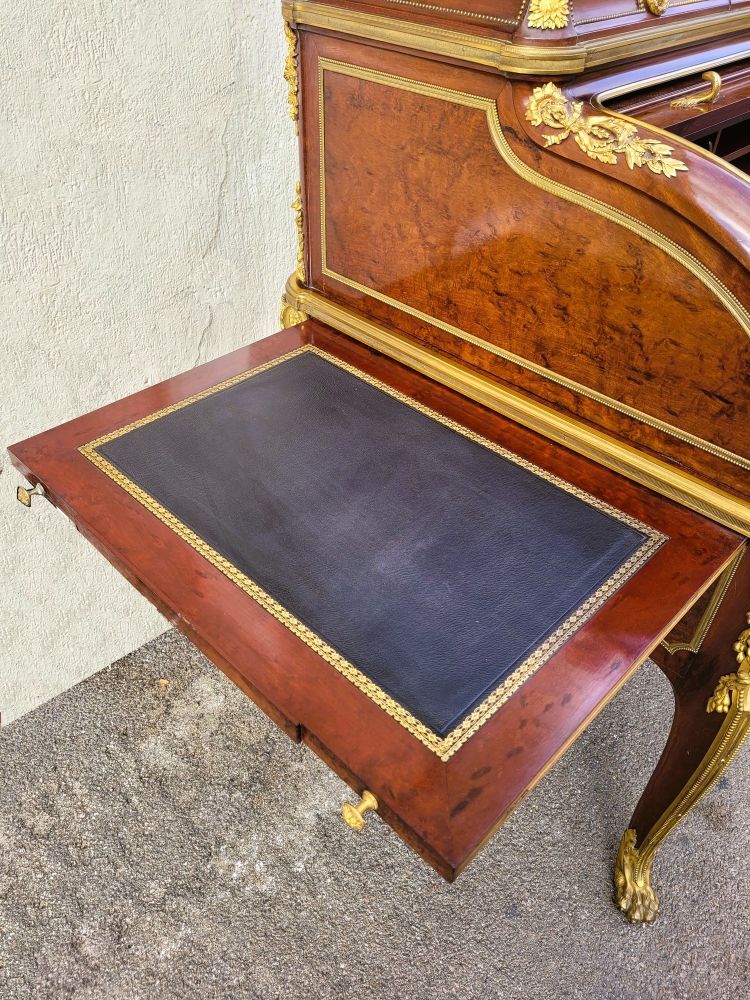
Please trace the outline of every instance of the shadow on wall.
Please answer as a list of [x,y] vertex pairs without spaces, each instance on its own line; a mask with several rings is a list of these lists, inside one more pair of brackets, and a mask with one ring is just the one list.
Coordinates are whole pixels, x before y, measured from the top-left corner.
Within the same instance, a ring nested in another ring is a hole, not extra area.
[[297,177],[297,157],[283,74],[286,49],[278,0],[239,5],[230,0],[177,0],[164,9],[126,0],[113,7],[7,0],[0,13],[1,103],[7,113],[0,159],[6,238],[0,293],[5,321],[0,332],[0,422],[3,451],[0,469],[0,584],[6,612],[0,620],[0,713],[5,724],[161,632],[166,624],[56,513],[37,500],[31,513],[12,500],[19,480],[4,452],[5,446],[277,330],[279,296],[295,261],[296,242],[291,202]]

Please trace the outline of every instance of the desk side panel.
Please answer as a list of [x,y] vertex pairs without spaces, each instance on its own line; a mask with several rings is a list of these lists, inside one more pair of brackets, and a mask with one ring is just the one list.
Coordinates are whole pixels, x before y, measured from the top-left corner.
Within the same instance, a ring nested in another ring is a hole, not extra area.
[[[750,418],[747,387],[750,370],[749,183],[691,147],[658,157],[680,161],[672,176],[632,163],[624,152],[609,163],[592,159],[571,134],[529,120],[535,87],[340,39],[302,32],[306,234],[309,285],[330,299],[552,407],[567,418],[596,429],[742,499],[750,501]],[[547,148],[547,134],[561,140]]]

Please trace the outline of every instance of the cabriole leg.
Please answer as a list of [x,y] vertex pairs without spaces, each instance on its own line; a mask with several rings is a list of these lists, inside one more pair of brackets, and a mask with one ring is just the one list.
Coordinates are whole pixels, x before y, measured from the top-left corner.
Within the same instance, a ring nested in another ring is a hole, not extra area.
[[659,899],[651,884],[653,857],[664,838],[722,775],[750,731],[750,628],[742,628],[750,623],[750,557],[745,549],[717,585],[723,591],[719,605],[710,609],[708,628],[698,628],[693,641],[672,653],[662,645],[652,656],[673,685],[676,704],[674,720],[664,752],[638,804],[620,844],[614,874],[616,903],[631,922],[653,922],[659,910]]

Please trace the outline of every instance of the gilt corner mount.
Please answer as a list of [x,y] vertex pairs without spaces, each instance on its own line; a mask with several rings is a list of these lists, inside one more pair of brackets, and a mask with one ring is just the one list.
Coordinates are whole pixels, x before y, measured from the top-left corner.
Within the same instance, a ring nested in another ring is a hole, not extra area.
[[547,30],[561,29],[567,27],[570,13],[569,0],[531,0],[529,7],[528,23],[529,27],[538,29]]
[[289,115],[294,124],[296,134],[299,135],[299,86],[297,62],[297,36],[288,23],[284,21],[284,31],[287,43],[287,53],[284,71],[284,75],[288,88],[288,105]]

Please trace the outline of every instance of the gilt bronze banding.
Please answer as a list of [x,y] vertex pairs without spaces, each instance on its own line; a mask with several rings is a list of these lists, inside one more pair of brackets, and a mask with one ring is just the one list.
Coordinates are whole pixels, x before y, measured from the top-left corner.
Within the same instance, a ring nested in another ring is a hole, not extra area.
[[721,10],[694,17],[677,31],[667,20],[657,19],[655,23],[624,39],[620,34],[576,41],[558,47],[514,42],[502,38],[476,34],[349,9],[343,9],[310,0],[284,0],[283,7],[285,19],[291,23],[330,30],[437,56],[480,65],[504,73],[539,77],[576,75],[594,67],[634,59],[682,45],[694,44],[747,29],[750,17],[746,10]]

